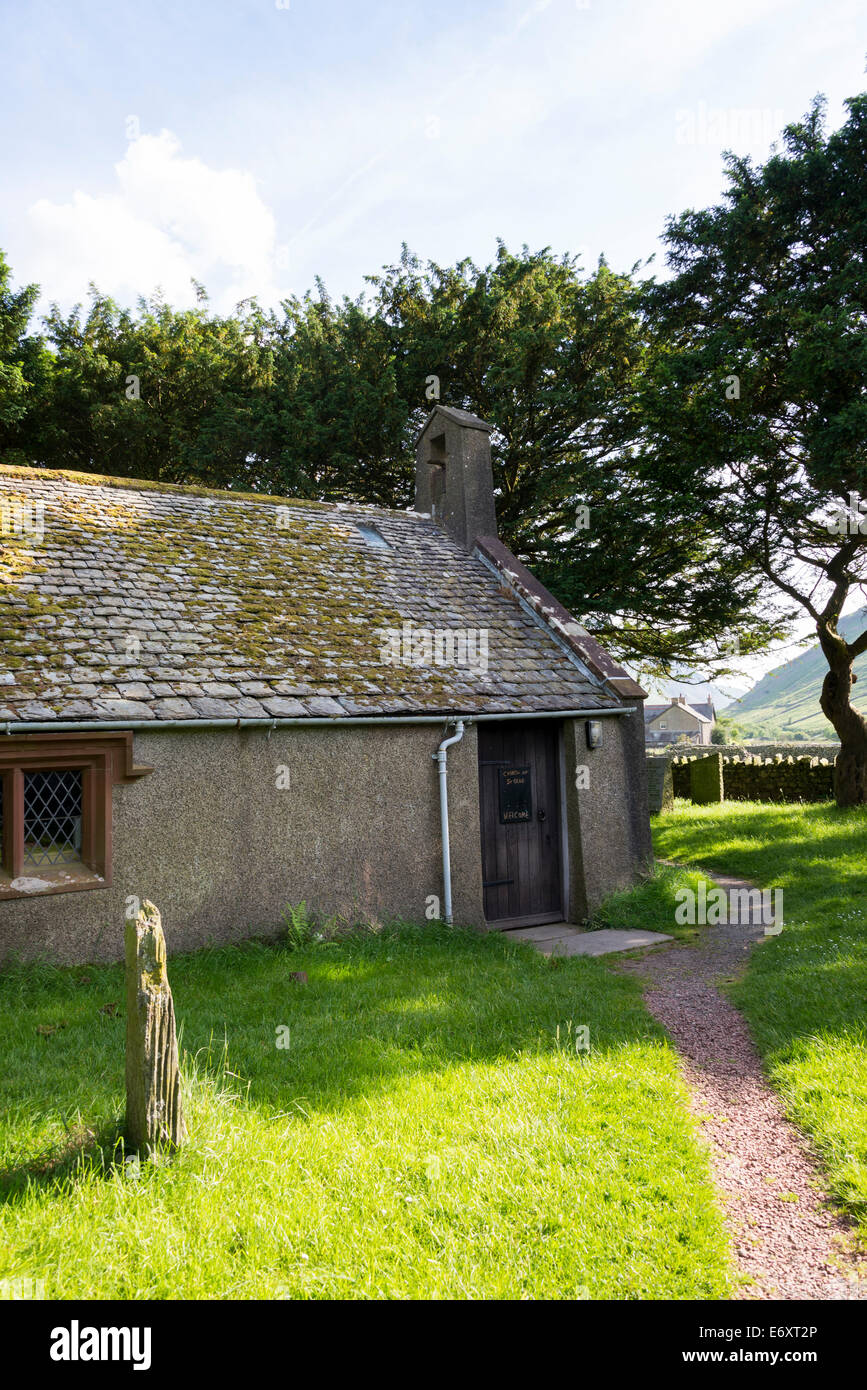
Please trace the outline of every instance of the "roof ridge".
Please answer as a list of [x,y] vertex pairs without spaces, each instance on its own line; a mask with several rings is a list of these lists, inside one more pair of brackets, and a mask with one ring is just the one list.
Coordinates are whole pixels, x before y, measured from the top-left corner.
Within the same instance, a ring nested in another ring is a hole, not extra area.
[[178,484],[155,480],[128,478],[117,475],[104,475],[68,469],[51,469],[33,466],[0,464],[0,478],[11,477],[38,481],[43,480],[71,482],[83,486],[101,486],[136,491],[153,491],[170,495],[209,498],[229,501],[252,502],[326,509],[361,509],[393,516],[416,518],[425,518],[429,515],[409,509],[391,508],[377,504],[349,501],[321,501],[316,499],[296,498],[281,495],[211,488],[195,484]]

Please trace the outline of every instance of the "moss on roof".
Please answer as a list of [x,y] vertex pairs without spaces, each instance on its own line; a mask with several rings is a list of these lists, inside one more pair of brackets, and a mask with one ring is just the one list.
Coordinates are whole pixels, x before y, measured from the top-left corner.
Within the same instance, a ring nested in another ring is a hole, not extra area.
[[[0,536],[0,719],[109,718],[113,711],[128,717],[263,717],[280,712],[347,714],[585,707],[617,704],[580,670],[499,586],[493,576],[424,517],[376,508],[377,524],[391,550],[371,549],[354,523],[370,518],[371,509],[34,469],[0,469],[0,501],[44,505],[45,537],[26,533]],[[382,631],[402,629],[405,623],[424,629],[481,629],[490,635],[488,665],[384,664]]]
[[[84,485],[129,489],[139,492],[159,492],[171,495],[212,498],[219,500],[246,501],[312,508],[321,508],[325,511],[331,511],[337,506],[345,506],[350,504],[331,503],[253,492],[209,488],[192,484],[175,484],[157,480],[144,480],[63,469],[59,470],[0,464],[0,487],[4,478],[19,478],[23,480],[51,479]],[[362,509],[404,516],[406,511],[375,506]],[[359,503],[356,509],[361,510],[363,505]]]

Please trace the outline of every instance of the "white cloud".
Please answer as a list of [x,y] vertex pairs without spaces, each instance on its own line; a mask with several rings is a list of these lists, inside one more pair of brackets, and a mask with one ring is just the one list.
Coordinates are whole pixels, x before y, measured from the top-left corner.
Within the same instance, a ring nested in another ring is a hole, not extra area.
[[171,304],[185,307],[195,301],[191,277],[205,283],[217,308],[228,309],[248,294],[273,298],[276,230],[274,217],[259,195],[252,175],[238,170],[213,170],[197,158],[182,158],[180,142],[167,130],[157,136],[144,135],[130,143],[122,160],[115,167],[118,190],[96,196],[77,190],[66,204],[40,199],[28,211],[34,277],[64,306],[83,298],[90,280],[125,304],[160,287]]

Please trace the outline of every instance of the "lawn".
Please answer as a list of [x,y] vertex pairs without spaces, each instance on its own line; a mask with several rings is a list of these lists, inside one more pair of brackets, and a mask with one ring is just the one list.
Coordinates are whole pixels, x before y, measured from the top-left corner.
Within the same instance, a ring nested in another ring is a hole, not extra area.
[[[523,944],[428,924],[297,946],[251,943],[172,959],[169,970],[180,1024],[189,1143],[173,1160],[154,1165],[123,1163],[116,1135],[123,1102],[123,997],[121,967],[15,968],[0,976],[4,1065],[0,1077],[0,1277],[41,1279],[49,1298],[387,1298],[706,1299],[727,1296],[728,1250],[672,1049],[643,1007],[637,983],[594,959],[548,961]],[[575,1049],[575,1029],[589,1026],[590,1052]],[[308,973],[307,985],[290,980],[299,969]]]
[[677,801],[675,812],[654,820],[654,841],[657,855],[748,878],[759,886],[784,890],[784,932],[755,949],[745,978],[730,989],[733,1002],[745,1013],[772,1082],[783,1095],[790,1117],[811,1135],[820,1151],[836,1198],[856,1219],[867,1242],[867,808],[843,812],[831,804],[781,805],[734,803],[702,808]]

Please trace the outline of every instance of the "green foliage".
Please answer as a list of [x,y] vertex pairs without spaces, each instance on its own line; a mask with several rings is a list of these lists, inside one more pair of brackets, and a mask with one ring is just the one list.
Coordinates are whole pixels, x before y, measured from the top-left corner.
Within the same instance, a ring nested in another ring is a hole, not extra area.
[[[816,645],[771,670],[757,682],[755,686],[731,708],[737,711],[738,721],[752,737],[774,729],[776,736],[786,739],[834,740],[836,736],[832,726],[819,709],[819,701],[827,663],[820,646]],[[865,617],[863,610],[840,618],[837,631],[848,641],[855,641],[864,627]],[[867,654],[863,654],[853,661],[853,671],[859,685],[854,693],[857,699],[862,682],[867,682]]]
[[5,257],[0,250],[0,460],[6,453],[8,462],[30,462],[21,452],[24,439],[22,424],[35,407],[35,397],[46,378],[49,360],[40,338],[28,336],[27,330],[39,291],[37,286],[31,285],[14,292],[11,287],[11,272]]
[[718,716],[711,734],[711,743],[715,745],[731,744],[740,740],[743,736],[743,731],[740,724],[734,722],[726,716]]
[[308,912],[306,902],[287,906],[283,913],[282,920],[284,929],[283,942],[288,950],[299,950],[314,943],[326,940],[334,929],[335,923],[333,918],[321,923],[312,918]]
[[[742,651],[761,648],[770,633],[765,621],[744,616],[755,586],[739,584],[736,556],[718,576],[708,564],[706,527],[697,522],[692,499],[659,486],[652,467],[637,466],[634,452],[644,427],[636,405],[651,346],[642,318],[642,294],[630,275],[615,274],[604,262],[585,275],[574,258],[553,256],[550,251],[511,253],[500,243],[496,263],[480,269],[467,259],[450,268],[422,264],[405,248],[400,262],[373,279],[378,311],[392,333],[401,396],[416,403],[412,422],[418,427],[424,417],[423,384],[429,374],[439,375],[445,402],[471,410],[496,424],[492,447],[499,529],[508,545],[613,652],[640,661],[645,672],[663,674],[678,657],[694,664],[699,655],[721,671],[730,669],[721,654],[723,636],[740,616]],[[578,513],[588,508],[587,527]]]
[[778,630],[800,605],[814,620],[833,677],[822,693],[837,731],[864,742],[867,730],[847,709],[850,661],[867,647],[867,629],[847,645],[836,626],[850,590],[867,576],[867,534],[836,534],[827,527],[834,507],[847,504],[850,491],[867,497],[867,283],[863,252],[867,239],[867,95],[849,100],[847,121],[835,133],[824,133],[822,101],[816,102],[804,121],[787,126],[780,149],[761,167],[731,155],[726,158],[727,187],[721,204],[669,220],[665,237],[673,278],[647,290],[648,323],[659,350],[649,355],[641,396],[646,452],[654,474],[673,493],[689,495],[696,522],[717,538],[709,550],[708,579],[721,578],[734,566],[743,610],[763,611]]
[[209,314],[203,293],[195,310],[174,311],[159,300],[140,301],[136,315],[94,292],[85,318],[77,308],[65,319],[55,307],[46,320],[47,339],[53,354],[48,396],[28,421],[25,449],[39,464],[177,483],[196,482],[208,486],[258,490],[266,480],[257,466],[255,451],[257,413],[269,382],[270,362],[264,343],[264,319],[254,305],[239,309],[238,315],[222,319]]
[[842,129],[825,136],[820,103],[784,133],[782,148],[761,167],[729,155],[725,199],[717,206],[670,219],[666,234],[672,278],[658,284],[599,265],[585,272],[573,257],[499,245],[493,263],[423,264],[408,250],[369,281],[366,295],[334,302],[323,285],[267,314],[250,300],[226,318],[211,314],[202,288],[196,309],[179,312],[154,299],[129,312],[93,290],[89,312],[48,315],[45,340],[26,337],[34,287],[12,294],[4,262],[0,281],[0,458],[327,500],[356,500],[400,507],[413,501],[413,437],[426,412],[425,382],[437,375],[444,402],[470,409],[494,422],[493,457],[500,529],[507,543],[612,652],[634,662],[645,677],[664,676],[678,661],[717,676],[736,669],[728,638],[736,632],[742,658],[786,634],[800,604],[816,620],[827,659],[837,661],[843,698],[848,663],[867,647],[867,631],[847,645],[836,628],[848,592],[864,575],[867,536],[832,536],[826,525],[830,503],[867,493],[867,280],[862,252],[867,240],[867,95],[851,99]]
[[[202,288],[195,310],[175,311],[156,298],[129,312],[93,289],[88,312],[49,313],[40,359],[46,370],[31,386],[27,413],[0,435],[0,459],[105,473],[328,500],[357,500],[402,508],[414,501],[414,436],[426,413],[425,381],[439,376],[443,401],[470,409],[494,421],[493,462],[502,537],[614,651],[662,670],[668,660],[716,654],[720,633],[731,626],[739,599],[731,586],[704,582],[706,540],[687,496],[668,499],[657,529],[647,527],[649,475],[635,473],[630,454],[639,423],[633,406],[648,347],[638,289],[630,276],[615,274],[603,263],[586,275],[574,259],[525,249],[516,256],[500,244],[495,262],[481,269],[466,259],[449,268],[422,264],[405,248],[399,263],[370,278],[368,297],[333,302],[324,287],[267,315],[250,301],[226,318],[212,315]],[[23,343],[20,312],[10,339]],[[576,524],[581,507],[589,508],[589,526]]]
[[658,932],[683,940],[695,939],[701,929],[679,923],[675,916],[679,905],[677,894],[686,889],[697,895],[702,881],[708,889],[712,885],[705,875],[689,869],[656,863],[638,886],[610,895],[597,910],[589,924],[592,930],[606,929],[639,930]]
[[336,501],[357,500],[395,508],[411,505],[414,494],[414,433],[411,420],[412,407],[388,325],[360,299],[333,303],[322,283],[317,281],[318,296],[284,301],[281,315],[269,315],[266,334],[274,372],[257,414],[255,437],[258,462],[272,492]]

